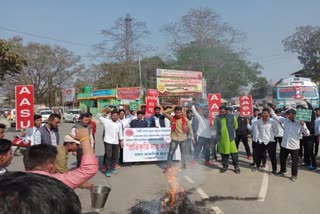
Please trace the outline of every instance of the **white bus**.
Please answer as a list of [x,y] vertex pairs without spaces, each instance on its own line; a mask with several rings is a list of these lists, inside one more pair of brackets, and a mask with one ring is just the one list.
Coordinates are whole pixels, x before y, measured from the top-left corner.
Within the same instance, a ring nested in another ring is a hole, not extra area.
[[310,78],[294,77],[289,77],[291,78],[282,79],[276,83],[273,87],[273,103],[275,103],[278,108],[288,107],[289,108],[294,108],[298,105],[302,103],[303,99],[307,99],[311,103],[314,108],[319,106],[319,95],[318,88],[316,83],[312,82]]

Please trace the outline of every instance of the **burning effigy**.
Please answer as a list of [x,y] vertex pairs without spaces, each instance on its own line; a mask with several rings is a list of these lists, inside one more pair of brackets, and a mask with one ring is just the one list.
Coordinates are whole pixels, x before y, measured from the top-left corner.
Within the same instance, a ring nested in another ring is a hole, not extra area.
[[141,201],[133,207],[131,209],[131,214],[210,214],[215,213],[204,206],[197,206],[188,198],[183,186],[179,181],[177,175],[179,169],[175,167],[171,167],[167,172],[165,176],[166,176],[168,187],[168,189],[164,195],[160,200],[145,201]]

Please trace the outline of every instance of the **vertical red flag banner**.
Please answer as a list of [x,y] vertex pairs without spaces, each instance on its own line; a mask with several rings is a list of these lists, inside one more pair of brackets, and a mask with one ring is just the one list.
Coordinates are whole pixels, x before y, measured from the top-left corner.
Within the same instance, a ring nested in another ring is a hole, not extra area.
[[148,89],[147,93],[146,102],[146,107],[145,118],[150,118],[154,113],[154,107],[156,107],[157,106],[158,98],[159,93],[157,89]]
[[209,117],[209,121],[210,125],[212,125],[215,117],[219,114],[219,110],[221,103],[221,94],[219,93],[215,93],[217,94],[208,94],[208,101]]
[[145,118],[150,118],[154,113],[154,107],[158,106],[157,105],[158,97],[148,97],[150,96],[146,97],[146,107]]
[[249,117],[253,115],[252,98],[252,96],[250,95],[246,95],[244,96],[240,96],[239,99],[240,107],[240,111],[239,116],[244,117]]
[[34,126],[34,117],[34,90],[33,85],[17,85],[16,87],[15,85],[16,111],[16,129],[22,129],[29,128]]
[[147,96],[152,97],[158,97],[159,93],[157,89],[148,89],[147,94]]

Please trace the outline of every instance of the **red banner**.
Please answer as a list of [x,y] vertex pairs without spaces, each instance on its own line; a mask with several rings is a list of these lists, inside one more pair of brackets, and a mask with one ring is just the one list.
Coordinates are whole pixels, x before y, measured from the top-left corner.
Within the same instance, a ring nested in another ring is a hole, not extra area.
[[146,107],[145,118],[150,118],[154,113],[154,107],[158,106],[157,105],[158,97],[146,97]]
[[248,95],[244,96],[240,96],[239,99],[240,107],[240,111],[239,116],[244,117],[249,117],[253,115],[252,98],[252,96],[251,95]]
[[219,110],[221,103],[221,94],[219,93],[215,93],[217,94],[208,94],[208,101],[209,117],[209,121],[210,125],[212,125],[214,120],[215,116],[219,115]]
[[16,129],[22,129],[29,128],[34,126],[34,109],[34,92],[33,85],[17,85],[15,88],[16,108]]
[[130,88],[117,88],[117,98],[120,100],[135,100],[139,99],[140,95],[140,88],[138,87],[132,87]]
[[157,89],[148,89],[147,94],[147,96],[152,97],[158,97],[159,93]]

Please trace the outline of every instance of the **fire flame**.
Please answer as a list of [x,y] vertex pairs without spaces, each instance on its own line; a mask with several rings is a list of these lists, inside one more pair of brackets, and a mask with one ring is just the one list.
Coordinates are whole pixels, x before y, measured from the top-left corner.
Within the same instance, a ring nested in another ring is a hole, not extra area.
[[[170,201],[169,199],[170,207],[174,207],[177,202],[177,196],[183,196],[184,194],[184,188],[178,182],[177,178],[178,168],[174,167],[171,167],[167,172],[167,180],[169,185]],[[178,199],[182,199],[184,197],[178,197]]]

